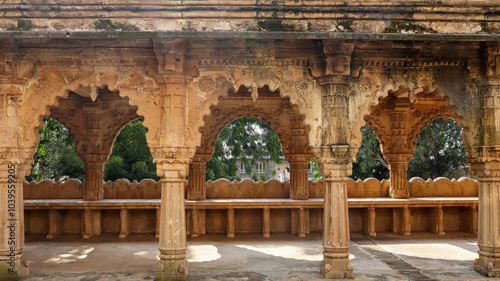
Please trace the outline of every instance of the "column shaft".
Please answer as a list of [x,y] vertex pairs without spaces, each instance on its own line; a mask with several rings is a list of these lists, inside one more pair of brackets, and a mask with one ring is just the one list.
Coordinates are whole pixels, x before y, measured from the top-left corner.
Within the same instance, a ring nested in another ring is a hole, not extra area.
[[188,181],[188,185],[187,198],[189,200],[202,200],[206,199],[206,190],[205,186],[206,176],[206,160],[201,162],[193,162],[190,166]]
[[187,250],[186,237],[185,210],[184,201],[184,190],[185,180],[182,178],[173,179],[173,178],[161,179],[162,190],[161,209],[159,246],[160,254],[160,264],[157,271],[157,280],[185,280],[188,272],[188,264],[186,258],[186,248]]
[[349,244],[350,240],[348,214],[347,195],[347,188],[345,179],[324,179],[325,185],[324,217],[323,246],[324,250],[323,255],[324,257],[321,263],[321,273],[326,279],[343,278],[353,278],[353,268],[349,260]]
[[93,154],[89,155],[85,155],[81,156],[83,162],[85,167],[85,177],[84,194],[83,199],[89,201],[102,200],[104,197],[103,182],[104,184],[104,168],[107,156],[99,154]]
[[0,219],[1,223],[0,240],[0,280],[17,280],[19,276],[28,274],[28,264],[23,260],[24,238],[24,219],[23,196],[23,184],[26,168],[14,163],[9,163],[3,162],[0,167]]
[[303,162],[290,162],[290,199],[305,200],[309,199],[308,188],[308,167],[309,161]]
[[479,258],[474,261],[474,270],[489,277],[500,277],[500,200],[500,179],[488,178],[490,179],[479,178],[479,201],[478,224],[478,234]]

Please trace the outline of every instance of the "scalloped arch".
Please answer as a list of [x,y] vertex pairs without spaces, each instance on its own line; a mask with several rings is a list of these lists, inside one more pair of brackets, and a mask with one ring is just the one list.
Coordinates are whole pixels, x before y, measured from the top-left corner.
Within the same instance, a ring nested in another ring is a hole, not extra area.
[[[381,100],[388,96],[390,92],[395,92],[399,90],[408,90],[410,84],[407,77],[402,75],[396,78],[388,76],[390,74],[381,72],[376,75],[370,73],[361,76],[359,80],[355,82],[351,85],[354,90],[356,96],[366,97],[357,108],[358,110],[353,121],[354,126],[351,129],[352,145],[359,148],[362,136],[360,129],[366,124],[365,117],[371,114],[372,109],[379,104]],[[438,79],[427,92],[432,93],[437,97],[444,98],[445,106],[453,108],[452,113],[445,113],[444,118],[451,118],[457,121],[457,125],[465,130],[462,136],[466,135],[470,127],[474,126],[468,118],[468,114],[462,110],[458,109],[457,105],[464,101],[456,101],[455,95],[453,94],[453,90],[449,89],[445,85],[454,81],[447,81],[445,77],[444,79]],[[433,119],[427,121],[420,129],[415,131],[417,137],[420,132],[428,123],[437,118],[441,118],[439,114],[428,117]],[[463,137],[465,150],[469,153],[470,147],[468,142],[468,138]],[[371,87],[367,87],[363,84],[368,79]]]
[[[128,97],[130,105],[138,107],[137,114],[145,118],[144,124],[148,129],[148,135],[152,130],[148,125],[153,124],[153,120],[158,117],[153,115],[159,111],[150,110],[144,100],[142,89],[148,86],[155,88],[152,91],[159,89],[155,79],[145,76],[142,72],[130,72],[107,71],[103,69],[98,69],[90,68],[85,70],[74,68],[69,68],[65,69],[59,68],[46,67],[39,70],[36,78],[30,81],[26,88],[23,106],[23,124],[27,124],[25,128],[24,141],[36,146],[39,141],[38,129],[43,127],[43,118],[50,116],[50,107],[59,107],[59,100],[63,98],[67,98],[70,92],[78,92],[81,87],[94,87],[103,88],[107,87],[111,91],[117,91],[121,97]],[[155,134],[153,132],[148,139],[148,144]],[[141,77],[138,79],[129,79],[132,77]]]
[[263,121],[268,124],[277,136],[280,141],[282,145],[282,151],[288,143],[286,140],[286,133],[282,122],[276,121],[276,118],[269,116],[269,114],[262,111],[255,107],[251,107],[250,110],[244,113],[238,110],[231,112],[219,121],[213,129],[208,135],[203,135],[208,137],[208,139],[202,139],[202,143],[206,144],[204,148],[205,152],[210,152],[208,153],[213,154],[215,146],[215,143],[222,130],[232,122],[240,118],[247,117],[247,118],[254,117],[259,119]]
[[[312,79],[308,74],[306,74],[303,68],[291,69],[284,73],[274,68],[267,68],[263,67],[259,69],[250,71],[258,72],[258,75],[245,73],[236,75],[241,77],[230,76],[227,72],[213,72],[201,73],[199,77],[209,77],[217,81],[215,89],[211,91],[209,97],[203,100],[193,108],[189,109],[196,112],[192,118],[194,120],[193,127],[197,133],[204,125],[204,118],[211,114],[210,108],[218,105],[220,97],[227,97],[229,90],[238,90],[241,85],[248,89],[268,87],[272,91],[279,91],[280,97],[285,98],[289,98],[290,103],[298,108],[299,113],[305,116],[304,123],[311,128],[309,135],[309,142],[311,146],[320,145],[320,137],[315,134],[313,128],[321,128],[321,104],[316,102],[321,98],[321,92],[316,80]],[[299,81],[307,84],[307,91],[298,92],[296,83]],[[195,145],[200,147],[201,138],[201,134],[199,140]],[[192,91],[198,91],[193,86]],[[194,104],[189,106],[195,106]]]

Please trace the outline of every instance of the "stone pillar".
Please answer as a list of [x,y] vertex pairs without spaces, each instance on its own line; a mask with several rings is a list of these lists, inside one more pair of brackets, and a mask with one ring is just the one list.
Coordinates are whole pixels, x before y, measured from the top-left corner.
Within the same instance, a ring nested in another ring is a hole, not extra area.
[[188,264],[186,258],[186,214],[184,202],[185,198],[185,186],[189,168],[189,164],[193,159],[196,149],[192,147],[185,147],[186,142],[193,139],[189,129],[191,125],[187,121],[187,84],[190,79],[189,68],[186,64],[187,41],[183,39],[170,39],[153,39],[155,53],[158,63],[158,72],[161,76],[159,105],[161,109],[161,114],[156,121],[158,125],[158,131],[154,133],[149,132],[150,135],[154,135],[156,139],[152,140],[148,139],[148,143],[155,143],[159,146],[150,146],[151,152],[155,160],[162,190],[160,216],[160,235],[159,239],[160,261],[157,271],[156,280],[186,280],[188,272]]
[[107,155],[95,154],[90,154],[86,155],[82,155],[81,158],[84,164],[85,168],[85,182],[84,189],[85,187],[83,198],[85,200],[91,201],[96,200],[102,200],[104,197],[104,193],[103,186],[104,180],[103,176],[104,168],[107,157]]
[[26,171],[30,168],[27,164],[16,161],[7,161],[1,161],[0,168],[0,219],[2,223],[0,234],[0,280],[18,280],[18,277],[29,274],[28,264],[23,260],[24,238],[24,219],[23,196],[23,184]]
[[408,181],[407,177],[408,165],[413,155],[406,153],[399,153],[397,154],[386,154],[385,156],[387,161],[389,165],[390,177],[390,187],[389,191],[392,198],[404,199],[410,197],[408,186]]
[[350,141],[349,102],[351,65],[350,65],[354,44],[340,41],[323,41],[324,67],[322,71],[323,76],[318,78],[322,92],[322,146],[313,148],[319,162],[324,184],[323,243],[324,252],[320,270],[322,276],[328,279],[353,277],[353,268],[349,260],[349,245],[350,241],[346,179],[351,173],[352,160],[352,150],[349,145]]
[[[294,159],[289,161],[290,167],[290,199],[305,200],[309,199],[308,188],[308,168],[309,162],[308,160],[296,161],[300,159]],[[298,158],[297,156],[292,158]]]
[[[494,162],[488,162],[480,164],[474,164],[473,168],[478,177],[479,187],[479,192],[478,233],[479,258],[474,261],[474,270],[489,277],[500,277],[500,187],[500,158],[496,158]],[[496,148],[498,149],[500,153],[500,148]]]
[[479,123],[477,135],[474,139],[477,144],[469,154],[468,160],[471,164],[471,170],[477,177],[479,184],[478,213],[478,234],[479,258],[474,261],[474,270],[489,277],[500,277],[500,62],[500,43],[486,43],[483,52],[483,69],[480,81],[480,110]]
[[349,278],[353,278],[353,268],[349,259],[349,245],[350,239],[346,180],[351,173],[351,158],[342,156],[349,152],[349,146],[336,146],[331,148],[335,153],[337,157],[328,159],[322,159],[320,163],[325,186],[324,211],[323,217],[324,221],[323,236],[323,244],[324,252],[320,270],[323,277],[328,279]]
[[186,227],[184,199],[184,191],[188,169],[188,164],[177,161],[157,163],[159,174],[161,178],[161,190],[160,229],[159,241],[160,259],[160,265],[158,266],[156,280],[162,281],[183,280],[187,279],[188,269],[188,263],[186,259],[186,251],[187,247],[186,240]]
[[407,121],[410,104],[405,102],[398,102],[397,100],[389,102],[387,104],[395,107],[388,113],[390,122],[390,142],[383,147],[384,153],[389,164],[390,178],[390,188],[389,190],[391,198],[406,199],[410,197],[407,178],[408,164],[412,157],[414,150],[408,144],[408,126]]
[[210,155],[200,155],[196,154],[189,168],[188,184],[187,191],[187,200],[206,200],[206,188],[205,184],[206,180],[206,162],[210,159]]

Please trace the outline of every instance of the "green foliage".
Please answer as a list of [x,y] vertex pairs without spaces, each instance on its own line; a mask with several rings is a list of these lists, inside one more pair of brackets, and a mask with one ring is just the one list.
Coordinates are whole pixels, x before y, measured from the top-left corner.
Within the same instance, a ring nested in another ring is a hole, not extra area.
[[136,120],[125,127],[120,133],[116,139],[111,156],[107,163],[105,165],[104,178],[105,182],[109,180],[114,181],[118,179],[123,178],[129,179],[130,181],[135,180],[139,181],[146,178],[159,179],[156,173],[156,164],[153,163],[153,158],[148,147],[145,135],[148,129],[143,126],[142,120]]
[[29,181],[35,180],[39,181],[43,179],[64,180],[71,178],[77,178],[83,181],[85,179],[84,164],[80,159],[76,152],[75,143],[68,129],[64,127],[60,122],[48,117],[44,119],[45,127],[39,129],[40,139],[39,147],[34,156],[34,164],[31,169],[31,174],[25,178]]
[[207,163],[206,170],[206,176],[207,180],[215,180],[221,178],[225,178],[231,181],[241,179],[238,174],[237,158],[245,165],[246,173],[250,175],[253,180],[268,180],[269,178],[264,175],[258,175],[255,170],[255,165],[257,161],[266,162],[263,160],[268,158],[278,164],[281,164],[281,158],[283,154],[281,150],[281,145],[278,138],[271,128],[264,122],[256,118],[241,118],[232,122],[223,129],[218,138],[215,144],[214,153],[211,158]]
[[467,167],[466,161],[467,155],[463,147],[463,141],[461,137],[462,129],[458,127],[456,121],[449,119],[443,119],[439,118],[432,121],[424,128],[419,136],[413,157],[409,164],[408,174],[408,178],[415,177],[420,177],[424,179],[431,178],[433,179],[440,176],[448,177],[451,170],[456,169],[463,169]]
[[317,163],[315,157],[310,161],[310,163],[312,166],[313,173],[312,177],[313,176],[312,180],[315,181],[321,179],[322,179],[322,175],[320,174],[319,167],[319,163]]
[[366,125],[360,129],[363,135],[360,148],[356,157],[356,161],[353,165],[352,173],[350,177],[355,180],[361,179],[363,180],[370,177],[376,178],[380,180],[389,178],[389,172],[387,163],[383,157],[378,139],[377,138],[372,129]]

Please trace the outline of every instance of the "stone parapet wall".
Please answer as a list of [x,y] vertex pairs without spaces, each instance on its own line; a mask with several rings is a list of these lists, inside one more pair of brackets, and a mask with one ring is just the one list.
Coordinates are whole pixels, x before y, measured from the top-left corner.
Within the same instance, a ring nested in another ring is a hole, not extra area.
[[125,179],[121,179],[114,182],[108,181],[103,185],[104,191],[104,198],[107,199],[161,199],[161,185],[154,180],[150,179],[145,179],[139,182],[135,181],[131,182]]
[[429,179],[426,181],[420,178],[415,177],[409,180],[409,189],[411,197],[478,197],[478,182],[473,179],[464,177],[459,179],[454,179],[450,180],[447,178],[440,177],[433,180]]
[[[71,179],[65,182],[49,180],[43,180],[39,182],[34,181],[24,183],[24,199],[79,199],[83,198],[84,183],[76,179]],[[126,179],[121,179],[114,182],[108,181],[103,184],[104,194],[104,199],[161,199],[161,192],[160,185],[155,181],[151,179],[145,179],[139,182],[135,181],[131,182]]]
[[[276,180],[262,181],[255,182],[249,179],[239,182],[235,181],[231,182],[225,179],[206,182],[207,199],[280,198],[289,198],[290,186],[289,182],[282,183]],[[452,179],[442,178],[424,180],[416,177],[409,180],[409,188],[411,197],[478,197],[478,182],[469,178]],[[79,180],[71,179],[63,183],[59,181],[45,180],[38,182],[25,182],[24,189],[24,199],[78,199],[83,197],[83,184]],[[131,182],[125,179],[121,179],[114,182],[104,182],[104,199],[161,199],[161,191],[159,183],[151,179],[146,179],[139,182],[135,181]],[[363,181],[348,179],[347,188],[349,198],[378,198],[389,197],[389,189],[390,181],[384,180],[380,181],[372,177]],[[323,180],[308,182],[309,198],[323,198],[324,194]]]
[[231,182],[225,179],[220,179],[213,182],[209,180],[206,184],[207,194],[207,199],[227,199],[234,198],[232,199],[247,198],[289,198],[290,182],[281,182],[277,180],[270,180],[265,182],[261,181],[255,182],[250,179],[246,179],[240,182],[235,181]]
[[[437,233],[449,231],[463,231],[475,233],[477,229],[477,204],[466,203],[478,195],[478,182],[470,178],[452,179],[441,178],[425,181],[419,178],[413,178],[407,183],[412,197],[432,197],[429,204],[423,207],[411,206],[411,218],[409,228],[413,231],[431,231]],[[240,182],[222,179],[206,183],[207,199],[227,199],[233,203],[226,204],[228,209],[233,207],[233,233],[262,232],[264,220],[261,203],[269,204],[273,200],[283,199],[296,204],[310,203],[323,197],[323,180],[308,183],[310,201],[289,200],[290,183],[271,180],[266,182],[246,180]],[[362,181],[347,180],[348,197],[351,201],[368,200],[368,205],[360,207],[354,201],[349,208],[349,223],[350,231],[372,233],[380,231],[392,231],[401,232],[403,222],[395,219],[394,214],[401,210],[401,204],[409,204],[408,200],[393,199],[389,197],[389,181],[380,181],[372,178]],[[25,210],[27,233],[55,235],[61,233],[74,234],[83,232],[83,218],[84,210],[71,207],[62,208],[55,206],[43,209],[29,208]],[[78,199],[83,197],[83,183],[73,179],[64,183],[47,180],[39,182],[24,183],[24,199]],[[140,182],[122,179],[115,182],[107,181],[103,186],[105,199],[161,199],[160,183],[147,179]],[[228,232],[228,210],[221,206],[214,208],[203,207],[205,202],[190,201],[192,206],[186,210],[189,225],[193,225],[192,207],[196,205],[198,222],[196,229],[188,226],[188,234],[222,233]],[[132,201],[120,207],[128,210],[127,229],[132,233],[155,233],[157,229],[157,216],[155,203],[140,203],[145,205],[141,207],[135,206],[142,200]],[[270,210],[270,232],[288,232],[296,234],[300,232],[298,217],[298,206],[274,208]],[[101,203],[102,233],[114,233],[122,235],[122,224],[121,209]],[[323,207],[321,203],[310,208],[305,208],[305,232],[321,232],[323,225]],[[374,207],[379,200],[394,200],[390,205],[376,206],[376,223],[370,228],[369,218],[370,206]],[[234,204],[239,199],[255,199],[255,206],[251,208],[236,208]],[[442,207],[442,222],[437,229],[436,211]],[[441,207],[442,203],[454,197],[458,199],[457,203]],[[81,201],[82,204],[93,203],[100,204],[99,201]],[[464,197],[467,202],[462,203],[458,197]],[[58,227],[50,227],[51,219]]]
[[23,191],[25,200],[28,199],[79,199],[83,198],[83,186],[81,181],[77,179],[70,179],[65,182],[59,181],[56,182],[52,180],[43,180],[39,182],[34,181],[30,182],[24,182],[24,187]]

